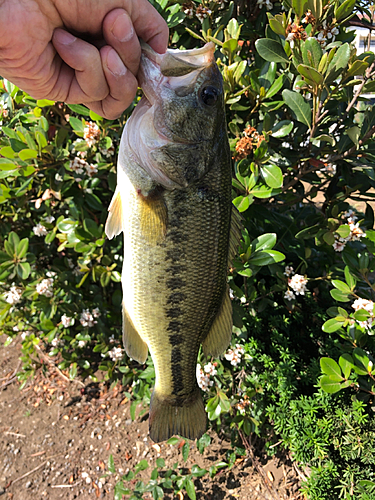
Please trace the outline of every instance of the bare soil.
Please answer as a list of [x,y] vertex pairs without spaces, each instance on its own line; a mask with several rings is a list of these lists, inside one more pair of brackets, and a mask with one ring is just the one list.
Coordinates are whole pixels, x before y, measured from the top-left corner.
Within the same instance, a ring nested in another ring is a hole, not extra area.
[[[188,461],[184,462],[181,453],[182,439],[174,446],[163,443],[156,445],[148,438],[148,423],[146,418],[139,417],[132,421],[130,417],[130,405],[120,384],[111,388],[104,382],[96,383],[79,380],[71,383],[61,373],[47,365],[38,370],[36,377],[21,390],[15,374],[19,369],[20,344],[15,341],[4,348],[4,338],[0,337],[0,498],[16,500],[40,500],[113,498],[115,485],[121,476],[143,459],[147,460],[151,467],[139,474],[129,487],[140,479],[147,483],[158,456],[165,459],[167,469],[176,463],[187,472],[195,464],[207,469],[213,464],[225,458],[225,452],[231,448],[230,443],[212,434],[212,443],[201,455],[192,441]],[[298,492],[299,480],[297,473],[285,456],[268,460],[258,451],[254,450],[255,455],[239,458],[231,470],[223,469],[212,479],[204,477],[195,482],[197,499],[218,500],[279,500],[283,499],[296,500],[302,498]],[[112,453],[117,473],[111,474],[108,470],[108,458]],[[188,499],[187,495],[166,492],[165,498]],[[151,499],[150,494],[145,494],[144,499]]]

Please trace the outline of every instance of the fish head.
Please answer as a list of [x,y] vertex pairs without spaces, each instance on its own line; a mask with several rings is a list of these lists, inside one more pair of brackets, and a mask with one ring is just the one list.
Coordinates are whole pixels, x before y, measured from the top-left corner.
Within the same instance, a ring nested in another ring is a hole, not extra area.
[[159,54],[142,41],[142,51],[140,69],[138,75],[139,82],[144,94],[133,113],[131,120],[133,130],[128,139],[128,144],[142,166],[156,182],[168,189],[181,188],[202,177],[214,161],[219,141],[226,141],[226,130],[223,91],[223,80],[214,58],[214,43],[208,43],[202,48],[181,51],[169,49],[163,54]]

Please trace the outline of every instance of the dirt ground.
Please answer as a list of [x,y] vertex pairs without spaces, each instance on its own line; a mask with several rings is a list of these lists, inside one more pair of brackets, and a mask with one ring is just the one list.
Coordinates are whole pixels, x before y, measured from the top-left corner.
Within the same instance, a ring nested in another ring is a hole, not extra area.
[[[4,348],[4,338],[0,336],[0,498],[16,500],[38,500],[114,498],[114,487],[118,479],[141,460],[146,459],[151,466],[136,477],[147,483],[158,456],[164,458],[168,469],[176,462],[187,471],[194,463],[205,469],[225,458],[225,453],[230,447],[230,442],[220,441],[217,435],[212,434],[212,442],[201,455],[192,441],[188,460],[184,463],[181,453],[182,439],[174,447],[165,443],[156,446],[149,438],[147,418],[137,418],[133,422],[130,417],[130,404],[125,397],[120,384],[110,390],[105,383],[93,383],[89,381],[70,382],[54,369],[39,370],[38,375],[21,390],[15,375],[20,368],[20,345],[15,341]],[[218,500],[296,500],[301,498],[298,492],[299,480],[297,472],[285,458],[266,460],[261,456],[239,458],[231,470],[223,469],[212,479],[204,477],[195,482],[197,499]],[[112,454],[117,473],[108,472],[108,458]],[[188,499],[187,495],[167,493],[164,498]],[[152,499],[148,492],[143,498]],[[135,484],[135,479],[128,487]]]

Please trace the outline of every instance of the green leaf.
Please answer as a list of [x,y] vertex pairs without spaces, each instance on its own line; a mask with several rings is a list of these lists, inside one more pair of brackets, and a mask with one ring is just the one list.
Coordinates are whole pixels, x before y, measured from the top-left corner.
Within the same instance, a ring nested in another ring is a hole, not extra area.
[[340,302],[347,302],[351,300],[349,295],[340,290],[336,289],[330,290],[331,297]]
[[37,158],[38,154],[37,151],[30,149],[24,149],[18,153],[21,160],[25,161],[29,159],[33,159]]
[[156,463],[157,467],[161,468],[165,467],[165,460],[162,458],[160,457],[156,459]]
[[272,133],[272,137],[279,138],[281,138],[287,136],[293,129],[294,124],[292,121],[288,120],[282,120],[273,127],[271,131]]
[[332,285],[339,290],[347,294],[350,294],[351,291],[349,287],[345,282],[338,280],[332,280]]
[[173,437],[169,439],[168,440],[166,444],[173,446],[180,442],[179,438],[175,437]]
[[236,207],[238,211],[242,213],[243,212],[247,210],[250,205],[250,201],[253,198],[248,195],[248,196],[240,196],[236,197],[233,201],[234,206]]
[[268,20],[269,20],[269,24],[272,30],[277,34],[285,37],[286,35],[286,31],[281,22],[269,12],[267,12]]
[[340,321],[335,318],[334,318],[327,320],[322,326],[322,330],[327,333],[332,333],[340,329],[344,323],[344,321]]
[[69,117],[69,122],[74,131],[83,134],[84,130],[84,125],[82,121],[82,120],[72,116]]
[[114,473],[116,473],[116,471],[113,456],[114,455],[110,454],[108,460],[108,468],[109,472]]
[[332,394],[337,392],[344,388],[343,384],[339,382],[335,382],[331,380],[328,376],[324,375],[325,376],[322,376],[319,383],[321,388],[326,392]]
[[185,441],[185,442],[182,448],[182,452],[183,460],[186,462],[188,458],[189,454],[190,446],[188,441]]
[[307,4],[307,0],[292,0],[292,7],[295,13],[298,17],[300,19],[301,19],[305,12],[307,7],[306,4]]
[[274,82],[270,88],[266,93],[266,98],[270,98],[274,96],[283,86],[286,79],[287,78],[285,74],[284,73],[278,77]]
[[266,38],[258,39],[255,43],[256,50],[263,59],[269,62],[284,62],[288,63],[289,59],[285,52],[285,51],[281,44],[274,40]]
[[29,242],[28,238],[25,238],[21,240],[16,247],[16,254],[19,259],[23,258],[26,254],[28,250]]
[[223,43],[222,49],[223,49],[231,53],[235,52],[237,50],[238,42],[236,39],[232,38]]
[[184,484],[184,488],[185,488],[187,494],[191,500],[196,500],[195,486],[192,480],[188,478],[187,477]]
[[334,81],[338,76],[342,74],[343,70],[347,67],[350,57],[351,52],[350,45],[346,43],[341,45],[335,53],[331,61],[328,66],[325,79],[325,83],[330,83]]
[[90,110],[86,107],[82,105],[76,104],[67,104],[68,107],[74,112],[81,115],[85,116],[89,116]]
[[323,1],[321,0],[308,0],[307,4],[307,8],[311,10],[312,14],[318,21],[321,16],[322,16],[323,8]]
[[320,359],[320,364],[322,372],[329,377],[331,381],[339,382],[343,379],[340,367],[336,361],[332,359],[327,357],[324,357]]
[[349,378],[351,371],[354,365],[354,362],[352,357],[348,353],[344,353],[344,354],[340,356],[339,361],[340,366],[342,370],[344,376],[347,380]]
[[352,355],[354,363],[355,364],[354,369],[358,374],[363,375],[370,373],[372,369],[372,364],[369,359],[368,355],[361,349],[357,347],[353,351]]
[[323,54],[321,46],[317,39],[314,37],[308,37],[302,45],[302,51],[303,61],[305,65],[310,66],[314,69],[318,70]]
[[209,472],[205,469],[200,468],[197,464],[194,464],[191,469],[191,472],[192,476],[197,477],[202,477]]
[[370,313],[364,309],[360,309],[356,311],[355,312],[353,316],[356,321],[362,322],[368,320],[370,316]]
[[297,92],[286,89],[284,89],[282,93],[283,98],[288,107],[293,111],[296,116],[297,120],[306,125],[310,130],[311,124],[311,109],[309,103],[305,101],[302,95]]
[[336,20],[336,21],[340,21],[345,18],[349,16],[353,11],[355,4],[356,0],[346,0],[340,5],[336,4],[336,7],[334,13]]
[[45,99],[41,99],[43,100],[37,100],[37,106],[41,108],[54,105],[55,103],[56,102],[51,100]]
[[277,235],[274,233],[268,233],[261,235],[252,241],[252,247],[253,251],[265,250],[266,249],[271,249],[275,246],[277,239]]
[[273,250],[266,250],[253,253],[250,258],[249,261],[252,265],[261,266],[269,265],[275,263],[279,262],[285,259],[285,255],[280,252]]
[[323,81],[323,75],[318,72],[317,70],[310,66],[302,64],[299,64],[297,70],[298,68],[299,73],[306,79],[308,83],[314,84],[318,86],[322,85]]
[[135,474],[136,474],[141,471],[146,470],[149,466],[149,465],[146,459],[143,459],[136,465],[134,470]]
[[350,232],[350,228],[348,224],[344,224],[346,225],[341,225],[340,227],[336,229],[336,233],[342,238],[347,238],[349,235],[351,231]]
[[282,186],[283,182],[283,175],[282,171],[278,166],[274,165],[263,165],[261,168],[261,173],[263,177],[264,180],[269,187],[274,188],[279,188]]
[[[12,159],[15,158],[16,155],[11,146],[6,146],[0,149],[0,155],[1,155],[6,158]],[[14,169],[14,166],[13,167]]]

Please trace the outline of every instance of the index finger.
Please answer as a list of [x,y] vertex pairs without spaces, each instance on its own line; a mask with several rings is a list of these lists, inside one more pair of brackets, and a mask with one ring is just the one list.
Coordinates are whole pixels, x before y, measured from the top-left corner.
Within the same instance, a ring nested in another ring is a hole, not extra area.
[[169,31],[167,23],[157,11],[149,2],[148,0],[138,0],[131,3],[131,8],[129,8],[129,3],[125,2],[123,8],[128,12],[133,24],[135,30],[138,36],[151,46],[156,52],[163,53],[166,51],[168,45]]

